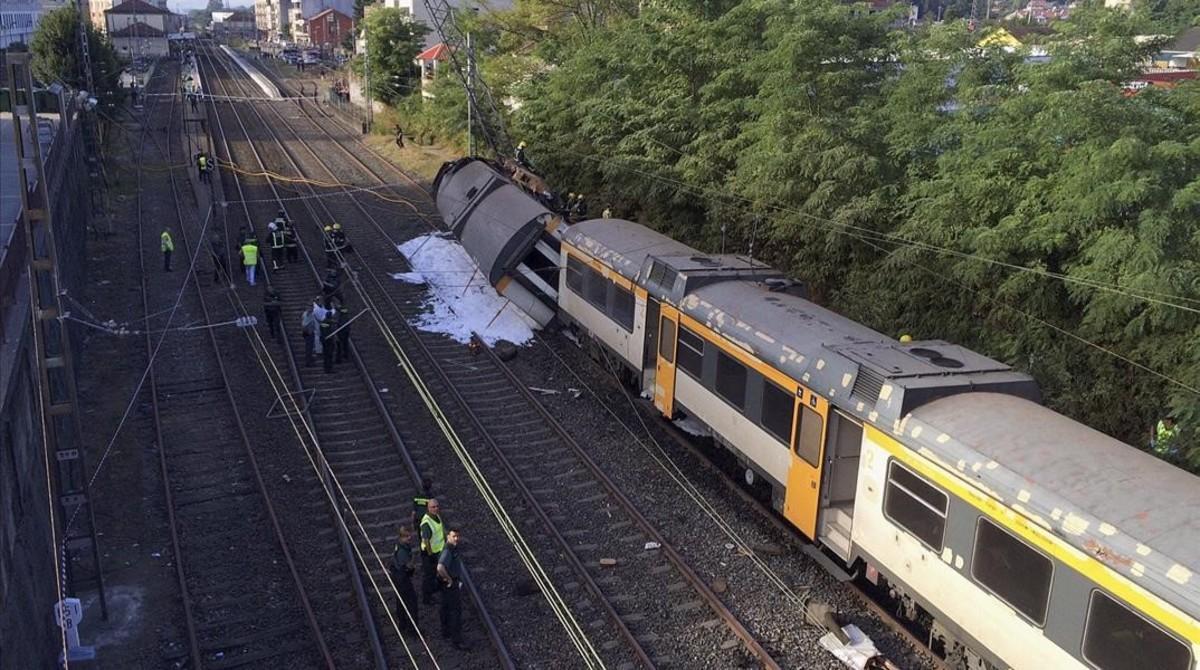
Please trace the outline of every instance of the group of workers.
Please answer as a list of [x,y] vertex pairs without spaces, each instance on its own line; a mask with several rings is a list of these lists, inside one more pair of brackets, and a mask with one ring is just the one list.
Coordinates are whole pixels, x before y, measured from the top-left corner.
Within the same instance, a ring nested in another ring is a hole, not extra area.
[[330,269],[323,283],[322,293],[314,298],[311,306],[304,311],[301,317],[301,327],[305,340],[305,356],[306,366],[313,366],[316,355],[321,355],[325,373],[333,373],[335,364],[349,358],[350,318],[340,287],[340,272],[336,269]]
[[[587,219],[588,209],[584,194],[580,193],[569,193],[564,202],[560,202],[558,194],[550,191],[536,194],[545,206],[560,213],[568,222],[573,223]],[[527,144],[523,141],[517,145],[514,157],[515,163],[524,170],[533,171],[533,167],[525,151]],[[606,219],[612,217],[611,207],[605,207],[601,216]]]
[[[399,597],[396,606],[396,618],[402,630],[409,634],[428,634],[420,628],[419,605],[412,579],[417,569],[421,570],[421,604],[432,606],[435,595],[440,599],[441,636],[459,650],[468,650],[462,636],[461,591],[463,583],[463,567],[460,555],[461,532],[455,527],[447,528],[442,518],[439,501],[431,495],[430,481],[424,480],[422,494],[413,499],[412,528],[406,525],[400,528],[390,570]],[[414,549],[414,533],[419,542]]]

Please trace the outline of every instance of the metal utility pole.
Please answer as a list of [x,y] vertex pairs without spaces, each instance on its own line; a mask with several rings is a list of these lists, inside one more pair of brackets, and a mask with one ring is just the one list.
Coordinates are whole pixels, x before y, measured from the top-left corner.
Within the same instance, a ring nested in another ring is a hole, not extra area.
[[475,55],[471,35],[468,31],[466,35],[467,63],[467,121],[468,157],[475,157],[474,132],[475,66]]
[[[22,202],[22,221],[28,267],[34,352],[39,374],[39,404],[46,451],[46,467],[53,470],[54,494],[57,504],[55,525],[60,544],[54,551],[61,556],[66,595],[78,595],[78,585],[90,577],[96,584],[103,618],[107,619],[107,606],[93,511],[89,490],[89,473],[86,462],[69,333],[63,319],[66,315],[61,298],[65,291],[59,282],[57,252],[48,183],[40,144],[33,81],[29,66],[30,54],[10,52],[8,56],[9,93],[13,114],[16,153]],[[90,566],[91,575],[77,575],[77,570]],[[64,127],[62,137],[69,135]]]
[[372,120],[372,104],[370,74],[370,51],[369,32],[364,20],[363,34],[364,44],[364,66],[365,94],[366,108],[364,114],[363,135],[369,134]]

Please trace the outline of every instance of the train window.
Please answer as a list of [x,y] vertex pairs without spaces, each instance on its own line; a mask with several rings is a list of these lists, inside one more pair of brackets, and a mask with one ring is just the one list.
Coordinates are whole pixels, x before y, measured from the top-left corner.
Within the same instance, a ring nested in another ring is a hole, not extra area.
[[587,271],[586,286],[586,297],[588,301],[602,311],[604,311],[607,300],[608,287],[610,282],[599,273],[589,268]]
[[888,479],[884,496],[884,513],[887,518],[910,533],[933,550],[939,551],[943,548],[948,502],[947,495],[894,461],[889,464]]
[[635,299],[633,293],[620,286],[614,285],[614,301],[612,307],[612,315],[615,321],[627,331],[632,332],[634,324]]
[[1145,667],[1166,670],[1185,670],[1191,667],[1191,654],[1187,646],[1132,610],[1100,591],[1093,591],[1089,606],[1082,649],[1084,658],[1101,670],[1140,670]]
[[678,367],[690,376],[697,380],[701,380],[704,352],[704,341],[701,337],[682,325],[679,331]]
[[818,467],[820,462],[823,419],[819,413],[805,405],[801,407],[801,411],[798,418],[796,453],[811,466]]
[[579,259],[572,255],[567,256],[566,279],[567,287],[578,295],[582,296],[584,292],[584,281],[585,273],[588,269],[586,265]]
[[718,357],[716,375],[716,393],[740,410],[744,411],[746,403],[747,370],[745,366],[724,352],[718,352]]
[[668,266],[664,263],[657,260],[653,262],[649,276],[649,280],[660,287],[665,292],[671,292],[677,275],[676,271]]
[[674,363],[675,333],[676,325],[674,321],[663,316],[660,323],[659,355],[668,363]]
[[790,440],[794,410],[794,394],[783,389],[771,382],[764,380],[762,398],[762,408],[761,425],[766,431],[774,436],[784,444],[790,446]]
[[979,583],[1038,625],[1044,625],[1053,572],[1053,564],[1050,559],[1005,530],[981,516],[977,528],[971,573]]

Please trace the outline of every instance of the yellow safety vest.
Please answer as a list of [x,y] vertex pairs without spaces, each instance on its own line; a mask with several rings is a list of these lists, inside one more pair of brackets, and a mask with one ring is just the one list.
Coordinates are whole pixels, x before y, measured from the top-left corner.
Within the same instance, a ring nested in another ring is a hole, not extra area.
[[241,249],[243,256],[243,262],[244,266],[253,266],[257,264],[258,247],[253,244],[244,244]]
[[426,514],[422,518],[420,526],[424,527],[428,522],[431,532],[428,541],[422,536],[421,549],[426,553],[437,555],[441,553],[445,545],[445,537],[444,526],[441,521],[435,521],[430,515]]
[[207,161],[206,157],[202,155],[198,159],[198,164],[200,169],[202,170],[206,169],[207,165]]
[[169,251],[173,251],[174,247],[172,237],[168,231],[163,231],[161,235],[161,250],[164,252]]
[[1156,431],[1155,452],[1161,455],[1167,455],[1173,448],[1173,442],[1178,430],[1178,425],[1171,428],[1166,427],[1165,422],[1160,420],[1157,425]]

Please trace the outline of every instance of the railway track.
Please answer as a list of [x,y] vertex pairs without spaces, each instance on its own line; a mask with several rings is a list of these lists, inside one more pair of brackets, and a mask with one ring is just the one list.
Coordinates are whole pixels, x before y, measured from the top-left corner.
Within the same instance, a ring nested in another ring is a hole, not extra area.
[[[319,437],[322,454],[352,515],[347,517],[356,551],[366,558],[364,575],[384,596],[370,598],[375,619],[391,624],[388,612],[394,597],[385,573],[398,526],[408,523],[412,498],[420,493],[421,470],[429,455],[402,439],[380,396],[388,391],[377,384],[361,357],[359,338],[352,338],[348,360],[340,363],[336,373],[328,374],[321,367],[303,364],[293,352],[304,350],[303,335],[295,328],[272,347],[271,356],[295,367],[301,386],[311,399],[308,410]],[[270,274],[271,284],[283,297],[285,319],[300,314],[320,291],[320,229],[328,217],[307,201],[297,201],[271,183],[255,184],[234,174],[227,175],[247,202],[248,194],[258,201],[257,212],[246,211],[249,225],[274,218],[275,206],[287,210],[301,243],[302,265]],[[440,667],[514,667],[513,657],[497,630],[491,614],[468,578],[475,616],[466,616],[467,639],[478,644],[470,651],[453,650],[447,642],[426,634],[426,642]],[[244,117],[235,105],[212,106],[210,115],[220,161],[253,166],[264,172],[276,162],[264,159],[273,149],[237,138],[269,138],[261,119]],[[203,78],[222,95],[237,94],[218,74],[220,57],[202,55]],[[391,660],[398,662],[405,654],[396,625],[383,625],[381,633]],[[426,607],[419,618],[426,633],[436,631],[436,615]],[[225,121],[240,132],[236,137],[226,131]],[[447,506],[447,514],[453,518],[453,506]],[[419,656],[421,644],[411,645]],[[318,231],[314,242],[311,226]]]
[[[351,234],[356,243],[351,263],[360,270],[361,284],[405,348],[421,352],[423,374],[447,407],[453,422],[472,436],[466,443],[487,445],[489,462],[499,467],[517,502],[534,513],[543,528],[526,529],[545,533],[543,556],[558,556],[562,587],[573,600],[573,608],[595,633],[597,644],[611,664],[740,666],[757,663],[773,668],[781,665],[729,609],[677,551],[512,375],[489,355],[479,360],[463,344],[416,330],[408,324],[423,310],[421,290],[402,284],[384,284],[373,267],[395,262],[393,237],[377,217],[355,194],[343,189],[339,220],[356,221]],[[324,132],[307,113],[286,114],[276,106],[270,108],[279,126],[287,129],[303,149],[286,152],[295,174],[330,182],[344,181],[325,147],[337,147],[362,170],[382,181],[381,176],[333,138],[310,147],[311,136]],[[303,171],[298,163],[319,166]]]
[[[167,171],[175,205],[166,220],[173,220],[182,252],[176,260],[183,283],[176,298],[164,281],[151,288],[145,250],[156,248],[155,231],[147,232],[144,170],[138,169],[137,230],[146,349],[149,362],[150,401],[169,521],[172,552],[181,594],[187,643],[175,659],[196,668],[229,668],[262,664],[300,668],[336,667],[276,517],[276,505],[267,491],[213,332],[208,305],[196,279],[185,268],[194,248],[188,231],[194,224],[185,216],[173,171]],[[171,165],[175,160],[172,130],[178,117],[177,97],[171,96],[166,104],[166,124],[162,124],[160,97],[147,109],[140,146],[141,161]],[[170,67],[165,75],[160,68],[154,88],[174,92],[175,84]],[[151,333],[169,322],[192,326],[166,333],[156,347]],[[150,141],[149,130],[161,124],[168,127],[166,146]],[[171,319],[153,309],[163,298],[176,300]]]

